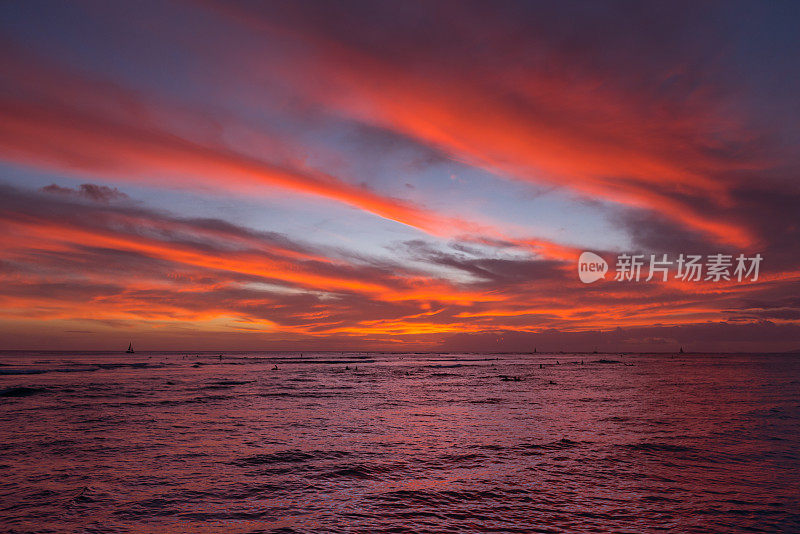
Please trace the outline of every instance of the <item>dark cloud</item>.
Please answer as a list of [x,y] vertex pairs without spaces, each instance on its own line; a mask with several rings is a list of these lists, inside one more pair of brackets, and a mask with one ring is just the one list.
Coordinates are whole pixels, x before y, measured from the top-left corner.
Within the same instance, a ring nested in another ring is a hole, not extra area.
[[452,243],[452,251],[442,250],[430,243],[420,240],[412,240],[401,244],[401,248],[414,259],[432,265],[451,268],[471,275],[478,284],[502,291],[520,284],[536,284],[544,280],[562,279],[564,272],[562,262],[540,259],[504,257],[486,257],[487,251],[471,246],[458,243]]
[[609,216],[613,223],[624,227],[632,242],[632,250],[625,250],[630,253],[661,254],[666,253],[673,258],[682,253],[689,254],[732,253],[736,249],[728,245],[721,245],[708,238],[678,224],[674,221],[663,216],[649,211],[641,210],[625,209],[615,211]]
[[74,189],[53,184],[43,187],[41,191],[48,193],[72,196],[78,197],[93,201],[108,203],[114,201],[125,200],[129,199],[128,195],[113,187],[86,183],[88,184],[81,184],[78,189]]

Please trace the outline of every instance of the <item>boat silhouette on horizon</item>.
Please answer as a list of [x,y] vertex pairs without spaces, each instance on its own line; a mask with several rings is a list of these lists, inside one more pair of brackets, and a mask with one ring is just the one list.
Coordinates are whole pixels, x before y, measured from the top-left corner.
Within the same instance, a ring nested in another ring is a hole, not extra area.
[[132,347],[132,341],[129,345],[128,350],[127,348],[126,353],[135,353],[135,352]]

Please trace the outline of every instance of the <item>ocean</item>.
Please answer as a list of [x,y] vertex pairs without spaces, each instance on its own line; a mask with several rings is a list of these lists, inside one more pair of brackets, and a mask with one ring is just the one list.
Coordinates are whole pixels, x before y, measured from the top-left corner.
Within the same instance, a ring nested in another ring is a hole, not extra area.
[[98,353],[8,352],[0,354],[0,531],[20,533],[343,532],[633,532],[800,532],[800,359],[797,355],[621,354],[248,353]]

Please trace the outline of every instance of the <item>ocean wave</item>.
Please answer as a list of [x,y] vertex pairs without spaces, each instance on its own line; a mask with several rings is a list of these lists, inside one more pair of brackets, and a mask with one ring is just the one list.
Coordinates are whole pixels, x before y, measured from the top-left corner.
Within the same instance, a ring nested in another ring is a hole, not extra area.
[[526,450],[561,450],[570,449],[581,445],[580,442],[571,440],[567,438],[559,439],[561,440],[545,443],[531,443],[521,444],[516,446],[517,449]]
[[48,388],[39,387],[15,386],[3,389],[0,389],[0,397],[25,397],[41,393],[47,392]]
[[621,445],[625,448],[634,451],[653,452],[697,452],[697,449],[691,447],[666,443],[648,442],[641,442],[641,443]]
[[233,460],[231,464],[241,467],[245,467],[291,463],[297,463],[308,462],[318,460],[335,459],[342,458],[351,454],[343,451],[314,451],[286,450],[272,453],[254,455]]

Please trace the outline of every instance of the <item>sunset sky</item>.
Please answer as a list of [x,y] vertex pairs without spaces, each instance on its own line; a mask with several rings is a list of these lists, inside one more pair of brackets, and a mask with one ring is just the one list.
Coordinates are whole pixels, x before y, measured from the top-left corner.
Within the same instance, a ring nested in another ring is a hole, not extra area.
[[[186,0],[130,2],[2,2],[0,15],[0,349],[125,349],[130,340],[141,350],[319,350],[670,351],[783,351],[800,349],[800,67],[799,4],[774,2],[224,2]],[[613,261],[618,254],[760,254],[764,257],[757,281],[614,281]],[[584,250],[596,251],[611,264],[607,279],[584,285],[577,277],[577,256]]]

